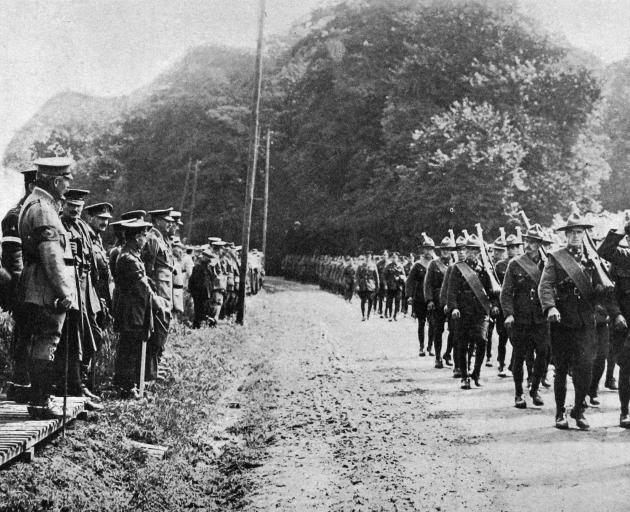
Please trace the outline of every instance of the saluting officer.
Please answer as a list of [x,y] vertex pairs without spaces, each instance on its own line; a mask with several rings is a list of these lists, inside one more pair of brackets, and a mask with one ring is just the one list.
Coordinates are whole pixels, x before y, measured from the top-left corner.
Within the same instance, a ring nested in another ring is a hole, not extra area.
[[538,289],[544,264],[540,252],[544,234],[540,228],[536,226],[528,230],[524,237],[526,246],[524,254],[510,260],[505,273],[500,299],[505,318],[505,327],[510,330],[513,348],[513,356],[512,369],[515,388],[515,408],[526,408],[527,404],[523,396],[523,366],[529,353],[535,353],[535,357],[530,395],[535,406],[545,405],[539,394],[539,387],[545,372],[549,348],[548,324],[539,304]]
[[[480,388],[480,372],[483,361],[489,320],[490,316],[496,317],[498,313],[498,298],[492,295],[490,277],[479,261],[483,242],[475,234],[468,237],[466,261],[455,263],[448,285],[448,307],[454,320],[458,321],[459,368],[462,376],[462,389],[470,389],[470,377],[474,382],[476,386]],[[475,350],[475,363],[472,375],[468,376],[468,349]]]
[[66,231],[59,216],[62,198],[69,186],[72,176],[69,170],[72,160],[60,157],[38,159],[34,162],[37,167],[36,187],[23,203],[18,220],[19,233],[22,243],[24,266],[18,289],[18,299],[23,305],[25,318],[30,320],[24,323],[24,333],[31,341],[31,352],[29,368],[31,384],[31,404],[36,407],[30,410],[34,414],[54,418],[63,417],[63,411],[60,404],[52,400],[53,359],[61,337],[62,329],[68,311],[77,309],[76,289],[73,272],[73,257]]
[[22,252],[22,241],[19,234],[18,223],[19,215],[22,205],[35,187],[37,168],[23,171],[25,194],[16,205],[7,212],[1,223],[2,232],[1,249],[2,258],[1,265],[10,277],[10,281],[6,283],[0,296],[0,306],[11,313],[14,320],[13,343],[12,351],[13,363],[13,371],[12,382],[7,391],[7,398],[20,402],[27,402],[30,383],[28,372],[30,342],[23,334],[23,325],[28,319],[24,317],[20,303],[16,300],[19,280],[24,266]]
[[544,268],[538,289],[538,293],[543,311],[550,323],[551,345],[555,367],[554,390],[556,405],[555,427],[559,429],[569,429],[565,413],[566,387],[567,374],[571,368],[575,394],[575,404],[569,415],[576,420],[578,428],[586,430],[590,427],[584,415],[584,403],[592,377],[592,368],[596,352],[595,307],[602,293],[597,290],[599,284],[593,262],[585,256],[583,245],[583,239],[586,229],[594,227],[573,212],[564,226],[557,229],[566,233],[567,247],[550,253]]

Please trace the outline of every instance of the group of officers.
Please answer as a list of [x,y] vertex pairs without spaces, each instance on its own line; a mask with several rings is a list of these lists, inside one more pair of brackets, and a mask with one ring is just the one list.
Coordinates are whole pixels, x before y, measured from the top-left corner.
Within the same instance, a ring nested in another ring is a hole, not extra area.
[[[549,363],[554,365],[555,427],[568,430],[567,412],[579,429],[588,430],[590,426],[584,412],[588,406],[599,406],[598,389],[604,372],[606,388],[618,390],[621,409],[619,426],[630,429],[630,339],[626,319],[630,317],[630,250],[624,238],[630,235],[630,223],[624,227],[625,234],[612,229],[596,248],[590,234],[593,224],[575,210],[556,231],[565,233],[565,244],[549,230],[526,222],[526,231],[499,237],[493,244],[484,243],[482,233],[469,235],[465,230],[457,239],[452,232],[437,245],[423,232],[418,258],[385,251],[380,256],[367,253],[356,258],[344,257],[288,255],[282,264],[285,276],[305,282],[319,283],[322,288],[341,294],[350,302],[355,291],[360,298],[362,321],[368,321],[373,310],[390,321],[395,321],[399,312],[405,313],[408,304],[418,322],[419,356],[435,355],[435,368],[453,367],[453,377],[461,379],[461,389],[471,389],[471,381],[480,388],[483,362],[492,367],[492,331],[497,331],[499,376],[506,377],[506,363],[513,376],[516,408],[524,409],[528,406],[524,394],[524,366],[528,373],[527,384],[533,405],[544,406],[539,387],[549,387],[546,378]],[[567,375],[572,378],[575,395],[574,406],[566,411]],[[506,361],[507,340],[512,344],[512,361]],[[445,351],[442,340],[447,325],[448,333]],[[619,364],[619,382],[614,379],[614,369]],[[425,352],[425,323],[428,337]]]
[[[14,336],[12,348],[13,376],[7,391],[8,399],[30,404],[29,411],[34,417],[59,418],[65,414],[55,395],[82,396],[89,411],[103,408],[94,392],[96,357],[111,329],[119,334],[115,365],[114,383],[123,398],[139,397],[145,382],[155,381],[173,317],[183,320],[189,301],[194,304],[193,328],[205,322],[214,327],[220,318],[229,318],[236,313],[239,275],[240,248],[217,237],[209,237],[209,243],[200,247],[185,247],[180,240],[181,213],[169,208],[125,212],[113,223],[113,205],[103,202],[85,206],[89,191],[70,188],[72,160],[63,156],[35,160],[33,169],[23,171],[25,194],[16,206],[7,212],[2,221],[2,267],[0,271],[0,307],[10,312],[14,320]],[[248,292],[255,293],[260,289],[264,275],[262,254],[255,251],[250,254],[250,266],[245,277]],[[107,251],[102,238],[109,226],[113,229],[114,246]]]

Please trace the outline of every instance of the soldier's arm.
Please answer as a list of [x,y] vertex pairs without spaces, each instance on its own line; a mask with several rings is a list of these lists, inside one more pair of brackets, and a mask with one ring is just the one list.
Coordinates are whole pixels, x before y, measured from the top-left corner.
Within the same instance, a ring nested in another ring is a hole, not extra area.
[[409,275],[406,280],[405,287],[405,293],[407,298],[415,297],[415,290],[418,283],[418,272],[417,267],[415,264],[411,269]]
[[610,230],[598,249],[597,252],[601,257],[614,264],[619,266],[621,268],[630,268],[630,249],[620,248],[618,246],[619,242],[623,239],[624,235],[619,233],[614,230]]
[[553,256],[549,255],[548,259],[544,267],[538,289],[538,294],[541,305],[542,311],[546,314],[549,309],[556,307],[555,293],[556,273],[555,263]]
[[143,249],[142,254],[142,261],[144,262],[145,268],[147,274],[152,274],[154,271],[155,262],[157,253],[159,249],[158,242],[153,236],[149,236],[147,241]]
[[450,275],[449,281],[447,285],[447,302],[448,308],[451,312],[455,309],[459,309],[458,300],[458,292],[460,288],[461,284],[462,276],[460,271],[456,268],[454,268]]
[[16,277],[20,275],[23,269],[22,248],[22,242],[18,230],[18,216],[9,214],[3,219],[1,227],[2,231],[1,248],[2,257],[1,262],[2,266],[7,272]]
[[515,264],[512,260],[508,265],[505,275],[500,295],[500,304],[506,317],[514,314],[514,305],[513,298],[514,288],[513,269]]
[[67,266],[61,244],[62,235],[55,227],[49,226],[44,226],[34,230],[31,236],[37,248],[38,256],[47,277],[58,298],[62,300],[67,299],[73,301],[75,300],[76,286],[72,278],[72,274],[67,270]]
[[423,294],[426,302],[430,302],[433,300],[432,285],[435,273],[436,264],[432,261],[429,265],[422,284],[423,288]]

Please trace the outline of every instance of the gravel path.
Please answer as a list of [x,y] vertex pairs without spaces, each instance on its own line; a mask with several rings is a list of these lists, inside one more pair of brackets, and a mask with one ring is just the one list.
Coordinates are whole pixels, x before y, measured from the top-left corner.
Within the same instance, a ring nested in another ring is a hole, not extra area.
[[361,323],[358,303],[349,304],[314,287],[271,278],[263,309],[256,312],[270,332],[262,334],[271,366],[270,380],[275,402],[271,407],[276,425],[276,442],[270,447],[265,464],[254,472],[260,486],[252,499],[252,510],[484,510],[509,511],[534,510],[628,510],[625,488],[630,472],[629,434],[617,427],[618,405],[615,393],[602,391],[602,407],[588,410],[591,432],[558,432],[553,426],[553,397],[551,391],[544,391],[544,408],[514,409],[512,379],[500,379],[495,368],[482,368],[483,388],[462,392],[450,369],[434,370],[432,358],[417,358],[414,320],[406,318],[390,323],[376,317]]

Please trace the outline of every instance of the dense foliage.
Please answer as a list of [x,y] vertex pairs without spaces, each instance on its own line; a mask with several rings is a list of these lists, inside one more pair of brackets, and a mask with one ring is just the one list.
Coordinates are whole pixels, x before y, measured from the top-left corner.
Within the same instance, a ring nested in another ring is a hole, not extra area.
[[[626,103],[619,84],[606,87],[608,102],[602,101],[602,79],[588,59],[540,30],[510,2],[459,0],[437,1],[369,0],[346,2],[314,12],[298,33],[270,44],[265,66],[263,126],[273,129],[269,238],[271,257],[281,254],[287,229],[291,229],[293,250],[342,252],[387,246],[411,250],[423,229],[439,237],[448,227],[463,228],[478,220],[491,231],[510,223],[519,209],[524,208],[533,220],[547,223],[573,200],[592,210],[600,208],[600,183],[612,190],[609,162],[622,167],[625,163]],[[60,144],[80,159],[78,182],[94,190],[96,198],[112,200],[118,209],[166,204],[182,207],[193,243],[213,234],[239,240],[248,150],[247,133],[253,59],[250,54],[224,48],[204,47],[190,52],[178,65],[129,100],[119,119],[94,133],[93,125],[58,127],[37,151]],[[199,177],[194,215],[190,223],[192,171],[198,163]],[[255,203],[253,245],[260,244],[261,203]],[[615,74],[619,83],[627,73],[627,65]],[[263,195],[259,171],[257,196]]]

